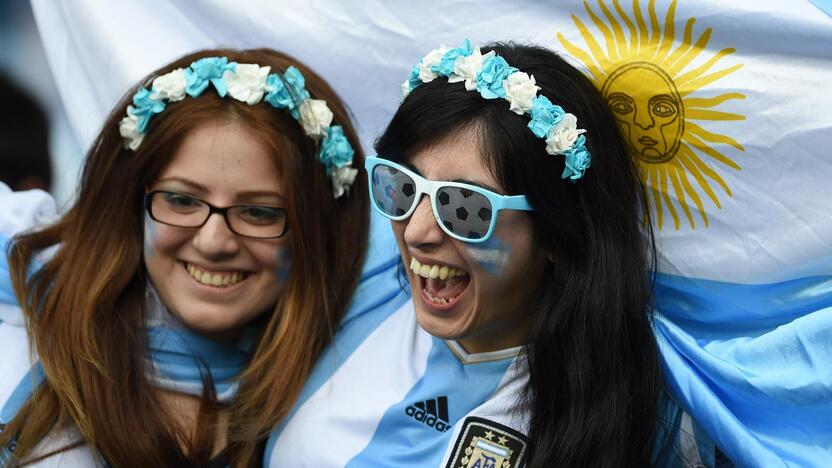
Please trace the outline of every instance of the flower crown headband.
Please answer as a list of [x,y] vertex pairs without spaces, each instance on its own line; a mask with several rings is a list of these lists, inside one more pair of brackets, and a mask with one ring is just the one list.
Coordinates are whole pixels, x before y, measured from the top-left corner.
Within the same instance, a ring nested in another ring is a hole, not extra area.
[[564,155],[565,167],[561,177],[575,182],[582,178],[591,161],[591,156],[585,145],[585,130],[577,128],[577,117],[564,111],[562,107],[552,104],[545,95],[538,95],[539,87],[535,85],[535,78],[511,66],[493,51],[482,54],[479,47],[473,48],[470,41],[466,39],[461,47],[449,49],[444,45],[428,53],[411,71],[409,78],[402,85],[404,97],[423,83],[428,83],[439,77],[447,77],[450,83],[463,82],[467,91],[478,91],[484,99],[502,98],[510,102],[510,110],[520,115],[528,115],[532,118],[527,127],[538,137],[546,140],[546,152],[551,155]]
[[164,111],[167,103],[183,100],[187,95],[196,98],[212,85],[220,97],[228,96],[253,106],[263,100],[275,108],[285,110],[302,125],[305,133],[319,144],[318,159],[323,165],[333,185],[333,191],[336,199],[346,193],[356,177],[358,170],[351,167],[354,151],[340,125],[331,125],[334,116],[324,100],[312,99],[305,87],[305,79],[297,68],[291,66],[282,74],[270,73],[271,67],[230,62],[227,57],[206,57],[195,61],[186,69],[180,68],[154,79],[149,90],[143,87],[133,96],[132,105],[127,106],[127,115],[120,121],[119,130],[126,148],[135,151],[142,142],[151,117]]

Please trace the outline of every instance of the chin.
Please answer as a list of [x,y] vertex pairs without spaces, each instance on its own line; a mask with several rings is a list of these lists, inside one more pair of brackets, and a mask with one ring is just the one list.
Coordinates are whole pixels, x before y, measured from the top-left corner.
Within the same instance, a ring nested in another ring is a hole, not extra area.
[[196,333],[205,335],[222,334],[234,331],[243,327],[245,323],[239,323],[229,320],[231,314],[225,313],[219,313],[215,311],[205,311],[201,312],[184,314],[177,314],[180,321],[188,328]]
[[460,317],[439,317],[425,310],[423,304],[414,304],[416,319],[421,328],[431,335],[444,340],[457,340],[465,336],[465,330],[461,330],[459,324],[456,323]]

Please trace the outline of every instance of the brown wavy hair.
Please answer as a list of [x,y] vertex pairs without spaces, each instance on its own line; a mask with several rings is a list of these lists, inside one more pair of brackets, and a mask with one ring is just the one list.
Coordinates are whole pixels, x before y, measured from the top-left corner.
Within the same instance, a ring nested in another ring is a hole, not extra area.
[[[269,49],[241,50],[217,49],[189,54],[153,72],[127,93],[115,107],[87,155],[76,203],[59,221],[39,231],[15,237],[8,257],[15,292],[23,307],[32,348],[43,367],[46,378],[0,436],[0,447],[17,436],[17,459],[32,455],[34,446],[55,428],[76,426],[86,443],[112,466],[195,466],[210,459],[216,434],[213,396],[204,394],[195,434],[187,430],[167,410],[146,376],[145,290],[149,282],[142,258],[145,187],[152,183],[172,158],[186,135],[202,124],[214,120],[241,122],[274,152],[285,189],[291,248],[290,272],[274,310],[263,317],[263,331],[249,364],[240,377],[240,391],[228,414],[228,452],[234,466],[251,466],[261,462],[263,442],[271,429],[289,412],[321,350],[328,344],[356,286],[367,243],[369,220],[366,175],[360,171],[348,195],[334,199],[331,183],[317,159],[317,145],[288,113],[265,104],[247,105],[207,90],[202,96],[172,103],[151,120],[143,143],[135,153],[124,149],[118,126],[134,93],[157,77],[203,57],[226,56],[231,61],[271,66],[273,73],[294,66],[301,70],[312,98],[325,99],[356,151],[353,167],[363,168],[363,154],[345,105],[323,79],[295,58]],[[60,244],[56,254],[27,278],[27,272],[38,251]]]

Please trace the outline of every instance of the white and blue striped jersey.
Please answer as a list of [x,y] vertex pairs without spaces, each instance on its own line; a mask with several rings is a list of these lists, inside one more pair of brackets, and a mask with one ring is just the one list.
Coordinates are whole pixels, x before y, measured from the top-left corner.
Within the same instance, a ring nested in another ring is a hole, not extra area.
[[[477,354],[467,354],[457,342],[441,340],[425,332],[416,321],[409,289],[400,288],[385,307],[374,309],[375,317],[347,317],[333,344],[320,360],[295,409],[286,422],[273,432],[267,445],[264,462],[269,467],[351,467],[502,466],[484,462],[507,461],[512,468],[524,459],[526,448],[527,415],[518,398],[527,379],[518,356],[520,348]],[[473,456],[479,456],[482,463],[476,466]]]

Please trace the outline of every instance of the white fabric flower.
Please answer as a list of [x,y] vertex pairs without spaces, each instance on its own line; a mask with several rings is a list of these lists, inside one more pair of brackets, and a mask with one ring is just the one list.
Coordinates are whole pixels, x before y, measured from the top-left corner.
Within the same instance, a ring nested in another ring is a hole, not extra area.
[[186,89],[187,83],[183,69],[180,68],[158,77],[153,81],[151,98],[155,100],[166,100],[172,102],[180,101],[186,97]]
[[352,184],[358,172],[357,170],[348,166],[346,166],[339,168],[335,168],[330,175],[333,186],[333,190],[335,198],[339,198],[340,197],[349,191],[349,188]]
[[330,126],[333,119],[333,114],[324,100],[314,99],[307,99],[301,103],[299,107],[300,117],[300,121],[306,134],[314,138],[319,138],[323,137]]
[[144,137],[144,134],[138,131],[138,118],[131,114],[132,106],[128,106],[127,116],[122,119],[119,124],[119,131],[121,136],[125,139],[124,143],[124,147],[133,151],[137,150],[141,143]]
[[577,117],[570,113],[565,113],[561,121],[552,128],[546,140],[546,149],[547,153],[553,155],[562,154],[572,146],[577,139],[579,135],[586,132],[586,129],[577,129]]
[[438,48],[431,51],[423,58],[419,65],[419,78],[422,82],[427,83],[437,78],[439,75],[431,70],[431,66],[438,65],[441,59],[449,49],[443,45]]
[[262,67],[255,64],[236,64],[236,72],[226,71],[222,74],[227,86],[228,94],[233,98],[251,105],[258,103],[263,97],[265,90],[266,80],[270,71],[270,66]]
[[411,90],[409,80],[404,80],[402,84],[402,91],[403,97],[405,97],[409,94]]
[[464,81],[466,90],[471,91],[476,90],[477,86],[477,74],[481,71],[483,62],[490,57],[495,55],[495,51],[491,51],[484,55],[482,55],[479,47],[476,47],[470,56],[461,56],[455,61],[454,68],[454,76],[449,77],[449,82],[457,82]]
[[510,110],[520,115],[529,112],[532,107],[532,102],[540,88],[536,86],[534,77],[519,71],[510,75],[507,79],[503,81],[503,86],[506,92],[506,99],[510,101]]

